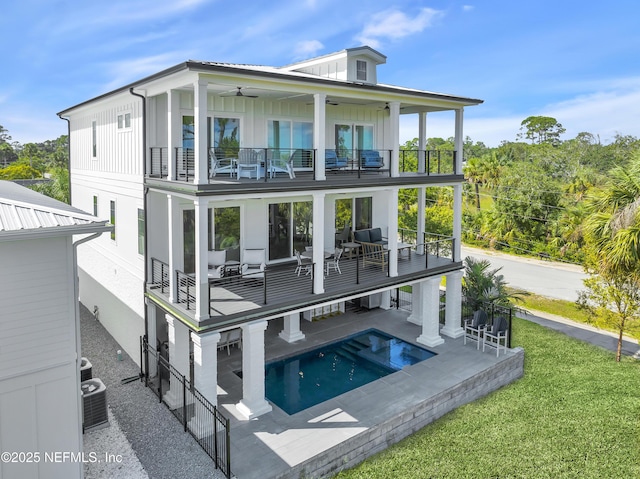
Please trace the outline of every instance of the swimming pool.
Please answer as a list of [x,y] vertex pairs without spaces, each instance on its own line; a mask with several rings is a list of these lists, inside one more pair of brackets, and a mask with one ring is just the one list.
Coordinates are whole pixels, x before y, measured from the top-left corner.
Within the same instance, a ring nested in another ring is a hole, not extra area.
[[357,388],[408,366],[428,359],[436,354],[374,329],[370,329],[344,339],[292,357],[269,363],[265,366],[266,394],[267,398],[288,414],[293,414]]

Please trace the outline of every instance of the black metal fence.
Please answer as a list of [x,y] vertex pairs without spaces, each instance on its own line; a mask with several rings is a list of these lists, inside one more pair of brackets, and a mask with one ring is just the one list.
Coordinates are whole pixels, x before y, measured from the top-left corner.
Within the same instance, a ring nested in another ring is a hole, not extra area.
[[231,477],[230,438],[230,422],[224,415],[199,392],[187,378],[171,365],[168,358],[157,350],[149,345],[145,337],[140,337],[140,343],[142,360],[141,367],[141,372],[146,384],[171,411],[183,426],[185,432],[189,432],[209,456],[214,460],[216,468],[220,469],[227,478]]

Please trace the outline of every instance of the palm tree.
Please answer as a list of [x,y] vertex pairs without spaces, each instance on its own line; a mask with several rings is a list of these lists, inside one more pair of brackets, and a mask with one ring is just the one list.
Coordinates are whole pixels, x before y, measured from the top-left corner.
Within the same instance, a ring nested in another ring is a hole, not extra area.
[[585,229],[591,241],[597,252],[598,269],[612,269],[629,272],[638,272],[640,268],[640,153],[637,153],[627,167],[615,167],[610,173],[610,179],[607,186],[594,195],[589,204],[590,214],[585,223]]
[[484,304],[491,303],[497,305],[508,307],[512,307],[514,302],[520,300],[522,296],[530,294],[520,290],[511,290],[507,288],[508,283],[505,280],[503,274],[498,274],[502,268],[491,269],[491,263],[487,260],[477,260],[472,257],[466,257],[464,261],[465,270],[462,285],[463,294],[471,304],[474,310],[478,309]]

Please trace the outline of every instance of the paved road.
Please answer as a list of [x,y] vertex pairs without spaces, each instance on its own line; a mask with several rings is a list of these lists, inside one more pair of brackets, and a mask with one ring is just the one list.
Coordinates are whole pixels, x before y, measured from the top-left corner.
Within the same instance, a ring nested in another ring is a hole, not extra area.
[[466,247],[462,247],[462,257],[471,256],[479,260],[487,259],[491,262],[494,268],[502,267],[501,273],[510,286],[520,288],[530,292],[552,298],[574,301],[578,298],[577,291],[584,289],[582,280],[587,277],[581,267],[556,262],[517,257],[496,252]]

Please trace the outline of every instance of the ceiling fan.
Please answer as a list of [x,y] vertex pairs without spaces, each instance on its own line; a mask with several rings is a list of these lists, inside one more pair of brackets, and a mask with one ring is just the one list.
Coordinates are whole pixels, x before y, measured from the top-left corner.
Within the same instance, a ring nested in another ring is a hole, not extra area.
[[245,94],[241,91],[243,87],[239,86],[237,86],[237,91],[234,92],[236,93],[231,93],[234,91],[228,92],[233,94],[223,94],[220,96],[224,96],[228,97],[230,96],[241,97],[252,98],[256,98],[259,96],[255,95],[251,95]]

